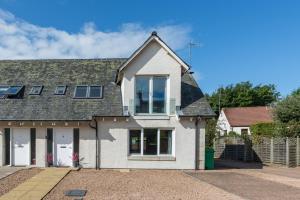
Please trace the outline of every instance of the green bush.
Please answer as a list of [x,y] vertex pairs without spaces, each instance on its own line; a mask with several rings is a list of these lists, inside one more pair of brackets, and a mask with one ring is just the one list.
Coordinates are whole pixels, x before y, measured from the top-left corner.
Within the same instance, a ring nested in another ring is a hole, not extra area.
[[274,123],[258,123],[251,126],[250,127],[251,135],[254,143],[260,143],[263,137],[272,137],[276,136],[277,132],[277,125]]
[[240,137],[240,136],[237,132],[233,131],[228,132],[228,135],[226,136],[233,137]]

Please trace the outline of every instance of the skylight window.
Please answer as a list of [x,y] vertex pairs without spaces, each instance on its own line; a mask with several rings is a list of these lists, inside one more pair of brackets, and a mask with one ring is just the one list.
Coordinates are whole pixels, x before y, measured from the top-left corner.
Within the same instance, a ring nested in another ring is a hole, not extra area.
[[89,98],[102,98],[102,87],[100,86],[90,86],[89,94]]
[[102,93],[103,87],[101,86],[76,86],[75,91],[74,98],[102,98]]
[[24,87],[25,86],[0,86],[0,98],[4,98],[9,97],[9,98],[20,97],[18,96],[20,92]]
[[55,95],[64,95],[66,91],[66,86],[57,86],[55,91]]
[[43,87],[44,86],[33,86],[30,91],[29,94],[32,95],[40,95],[42,91]]

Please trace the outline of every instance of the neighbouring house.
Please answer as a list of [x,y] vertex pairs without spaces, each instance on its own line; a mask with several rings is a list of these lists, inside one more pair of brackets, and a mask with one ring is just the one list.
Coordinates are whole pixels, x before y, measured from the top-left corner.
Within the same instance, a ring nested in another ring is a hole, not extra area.
[[244,135],[244,134],[248,135],[251,134],[250,129],[251,125],[263,122],[266,123],[273,122],[272,108],[265,106],[259,106],[257,107],[244,107],[224,108],[222,109],[217,122],[217,128],[220,133],[221,136],[227,135],[230,131],[233,131],[240,135]]
[[205,129],[205,120],[214,116],[213,112],[194,79],[188,65],[181,59],[154,33],[127,59],[118,58],[114,59],[80,59],[34,60],[6,60],[0,61],[0,147],[0,165],[25,166],[31,165],[40,167],[51,166],[72,166],[79,162],[80,166],[88,168],[137,168],[160,169],[204,169]]

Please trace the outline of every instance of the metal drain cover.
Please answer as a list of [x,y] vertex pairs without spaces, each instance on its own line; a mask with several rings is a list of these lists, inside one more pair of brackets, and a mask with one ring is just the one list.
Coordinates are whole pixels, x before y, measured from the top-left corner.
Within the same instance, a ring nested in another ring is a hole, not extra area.
[[65,196],[80,197],[86,196],[85,195],[87,191],[88,190],[73,189],[75,190],[69,190],[65,192]]

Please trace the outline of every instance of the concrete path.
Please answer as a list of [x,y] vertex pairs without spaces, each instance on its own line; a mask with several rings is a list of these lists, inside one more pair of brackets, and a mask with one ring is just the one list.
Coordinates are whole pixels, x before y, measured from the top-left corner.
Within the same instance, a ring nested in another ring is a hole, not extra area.
[[63,168],[65,169],[57,168],[48,168],[46,169],[40,173],[29,179],[12,190],[4,195],[0,197],[0,200],[16,200],[20,199],[25,200],[39,200],[43,198],[65,175],[67,175],[70,170],[71,169]]
[[5,167],[0,167],[0,179],[5,178],[5,177],[14,173],[20,170],[25,169],[24,167],[18,167],[4,166]]

